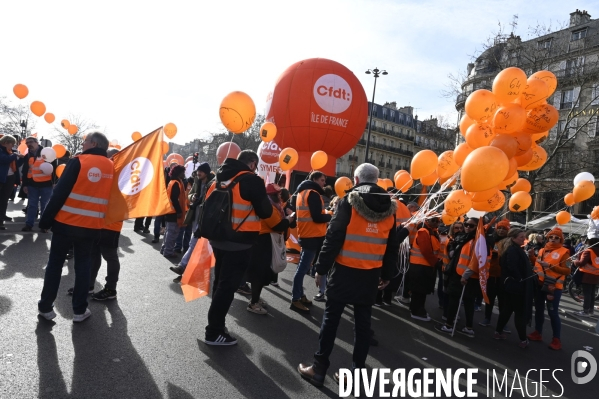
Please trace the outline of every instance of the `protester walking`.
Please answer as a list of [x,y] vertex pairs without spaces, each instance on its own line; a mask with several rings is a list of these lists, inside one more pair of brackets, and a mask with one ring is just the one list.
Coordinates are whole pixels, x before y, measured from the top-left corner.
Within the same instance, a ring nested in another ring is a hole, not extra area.
[[183,181],[185,172],[184,166],[176,165],[170,169],[170,181],[167,189],[168,195],[174,210],[174,212],[165,215],[166,227],[166,231],[162,247],[160,251],[165,258],[176,258],[177,256],[174,251],[176,240],[179,234],[179,230],[183,225],[184,217],[187,210],[187,199]]
[[578,267],[578,272],[575,277],[577,283],[582,285],[583,295],[583,310],[575,313],[576,315],[584,317],[594,317],[596,288],[599,283],[599,249],[596,244],[599,244],[599,238],[593,237],[595,232],[589,232],[589,237],[587,240],[588,248],[583,251],[579,260],[573,262],[574,266]]
[[19,170],[17,167],[17,162],[18,158],[23,156],[13,152],[13,148],[16,144],[16,139],[12,136],[6,135],[0,138],[0,230],[7,230],[4,224],[6,220],[11,220],[6,213],[9,199],[13,193],[15,186],[20,184],[20,177]]

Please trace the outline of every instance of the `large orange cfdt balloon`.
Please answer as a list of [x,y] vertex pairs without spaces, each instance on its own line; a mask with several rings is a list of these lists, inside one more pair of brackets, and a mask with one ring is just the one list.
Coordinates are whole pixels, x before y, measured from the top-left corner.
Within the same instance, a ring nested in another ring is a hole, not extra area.
[[21,99],[25,98],[28,94],[28,87],[22,84],[16,84],[13,88],[13,92],[17,98]]
[[475,192],[487,190],[500,184],[505,177],[510,167],[509,160],[503,151],[494,147],[488,146],[473,150],[466,158],[462,166],[461,177],[462,188],[470,192]]
[[230,131],[236,134],[243,133],[251,127],[255,119],[256,111],[255,105],[250,96],[243,92],[239,91],[235,91],[230,93],[221,101],[219,113],[223,125]]
[[419,179],[423,177],[431,175],[435,170],[437,166],[438,160],[437,155],[431,150],[421,150],[414,156],[411,162],[411,169],[410,173],[413,179]]
[[[265,108],[266,120],[276,122],[277,134],[274,140],[281,148],[291,147],[297,150],[300,159],[294,169],[307,172],[311,169],[310,161],[312,153],[319,150],[326,152],[328,159],[327,165],[322,171],[328,175],[335,175],[336,160],[350,151],[361,138],[367,121],[368,105],[367,97],[362,85],[353,73],[340,63],[322,58],[313,58],[297,62],[285,70],[277,80],[273,92],[268,95]],[[393,122],[399,123],[399,112],[394,110]],[[411,117],[403,122],[411,123]],[[391,110],[387,120],[391,120]]]

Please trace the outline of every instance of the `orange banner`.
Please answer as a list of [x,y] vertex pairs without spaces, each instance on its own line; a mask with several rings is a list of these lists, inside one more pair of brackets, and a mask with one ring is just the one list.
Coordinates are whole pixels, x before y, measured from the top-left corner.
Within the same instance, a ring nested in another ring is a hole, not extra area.
[[211,269],[215,264],[215,260],[212,248],[206,238],[200,238],[197,242],[181,280],[181,286],[186,303],[207,295],[210,291]]
[[163,170],[162,150],[163,138],[163,131],[161,127],[122,150],[113,157],[115,171],[108,210],[105,220],[107,224],[132,218],[163,215],[174,211],[167,194],[167,190]]

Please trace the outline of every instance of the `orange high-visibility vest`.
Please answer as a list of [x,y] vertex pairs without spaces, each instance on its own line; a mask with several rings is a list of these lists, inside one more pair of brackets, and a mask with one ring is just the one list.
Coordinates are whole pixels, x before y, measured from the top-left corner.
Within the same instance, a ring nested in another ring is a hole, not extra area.
[[408,238],[409,240],[410,246],[413,246],[417,233],[418,229],[418,225],[412,223],[405,226],[404,227],[408,230],[409,234]]
[[187,194],[184,189],[183,185],[178,179],[174,179],[169,182],[167,189],[167,193],[170,200],[173,187],[176,183],[179,187],[179,193],[178,200],[181,210],[182,210],[181,215],[177,220],[177,224],[180,226],[183,226],[183,222],[185,218],[185,213],[187,212],[188,208]]
[[[459,260],[456,269],[457,273],[461,276],[463,276],[464,272],[467,270],[471,260],[472,244],[474,240],[471,240],[463,246],[459,256]],[[479,278],[478,273],[475,271],[469,278],[477,279]]]
[[105,227],[104,220],[112,185],[114,169],[112,161],[105,157],[86,154],[75,156],[80,160],[81,168],[78,177],[67,199],[55,218],[58,222],[74,226],[93,229],[101,229]]
[[104,229],[119,232],[121,232],[123,224],[123,221],[118,221],[120,222],[115,222],[111,224],[105,226]]
[[[232,228],[238,232],[259,232],[261,228],[260,218],[256,214],[251,202],[243,199],[240,194],[238,183],[232,188],[232,201],[231,218]],[[218,183],[222,189],[229,186],[234,179],[243,174],[252,173],[248,171],[243,171],[238,173],[229,180]],[[213,182],[206,194],[206,200],[214,190],[217,182]]]
[[42,158],[35,158],[34,156],[30,156],[28,161],[29,165],[29,168],[27,176],[29,179],[33,179],[34,182],[45,182],[51,180],[51,175],[45,175],[39,167],[46,161]]
[[[562,247],[558,249],[550,252],[545,255],[545,248],[540,249],[534,266],[534,270],[539,278],[540,283],[544,282],[545,274],[556,279],[555,288],[560,290],[563,289],[563,283],[565,279],[565,275],[560,274],[554,271],[551,266],[559,266],[559,262],[562,257],[569,252],[568,248]],[[539,264],[538,258],[550,264],[550,268],[548,268],[543,271],[543,267]]]
[[314,190],[308,189],[299,194],[298,193],[296,206],[297,214],[297,218],[298,234],[299,238],[323,237],[326,235],[327,223],[315,223],[312,219],[308,203],[308,197],[312,191],[318,196],[321,202],[321,213],[324,214],[324,202],[318,192]]
[[595,275],[599,275],[599,257],[595,257],[593,252],[592,251],[587,249],[583,252],[588,252],[591,260],[591,263],[583,266],[579,268],[580,271],[591,274]]
[[[436,265],[430,265],[426,259],[421,252],[419,243],[417,238],[416,238],[410,251],[410,263],[412,263],[432,267]],[[440,251],[440,243],[436,236],[431,236],[429,231],[425,228],[420,228],[418,232],[422,231],[426,232],[427,235],[430,240],[432,247],[434,256],[438,256]]]
[[386,249],[390,230],[395,227],[395,216],[391,215],[379,222],[370,222],[360,215],[356,210],[352,208],[352,213],[350,222],[346,230],[345,240],[341,249],[335,260],[338,263],[348,267],[359,269],[372,269],[381,267]]
[[273,212],[270,218],[265,219],[261,219],[261,223],[260,234],[264,234],[275,233],[282,234],[281,232],[275,231],[269,226],[275,226],[281,222],[282,218],[280,214],[278,209],[273,205]]
[[406,206],[396,199],[392,198],[392,201],[394,201],[397,203],[396,220],[396,227],[403,223],[406,223],[411,217],[412,216]]

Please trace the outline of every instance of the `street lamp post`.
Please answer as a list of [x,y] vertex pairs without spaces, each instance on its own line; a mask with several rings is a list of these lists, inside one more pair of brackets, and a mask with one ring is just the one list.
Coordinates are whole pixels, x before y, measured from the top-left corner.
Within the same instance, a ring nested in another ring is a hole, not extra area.
[[371,104],[370,115],[368,129],[368,133],[366,143],[366,147],[365,162],[368,162],[368,156],[370,144],[371,131],[374,102],[376,89],[376,85],[377,79],[380,75],[386,75],[388,74],[386,70],[382,70],[382,71],[377,68],[371,70],[369,69],[364,73],[369,74],[373,74],[375,79],[373,92]]

